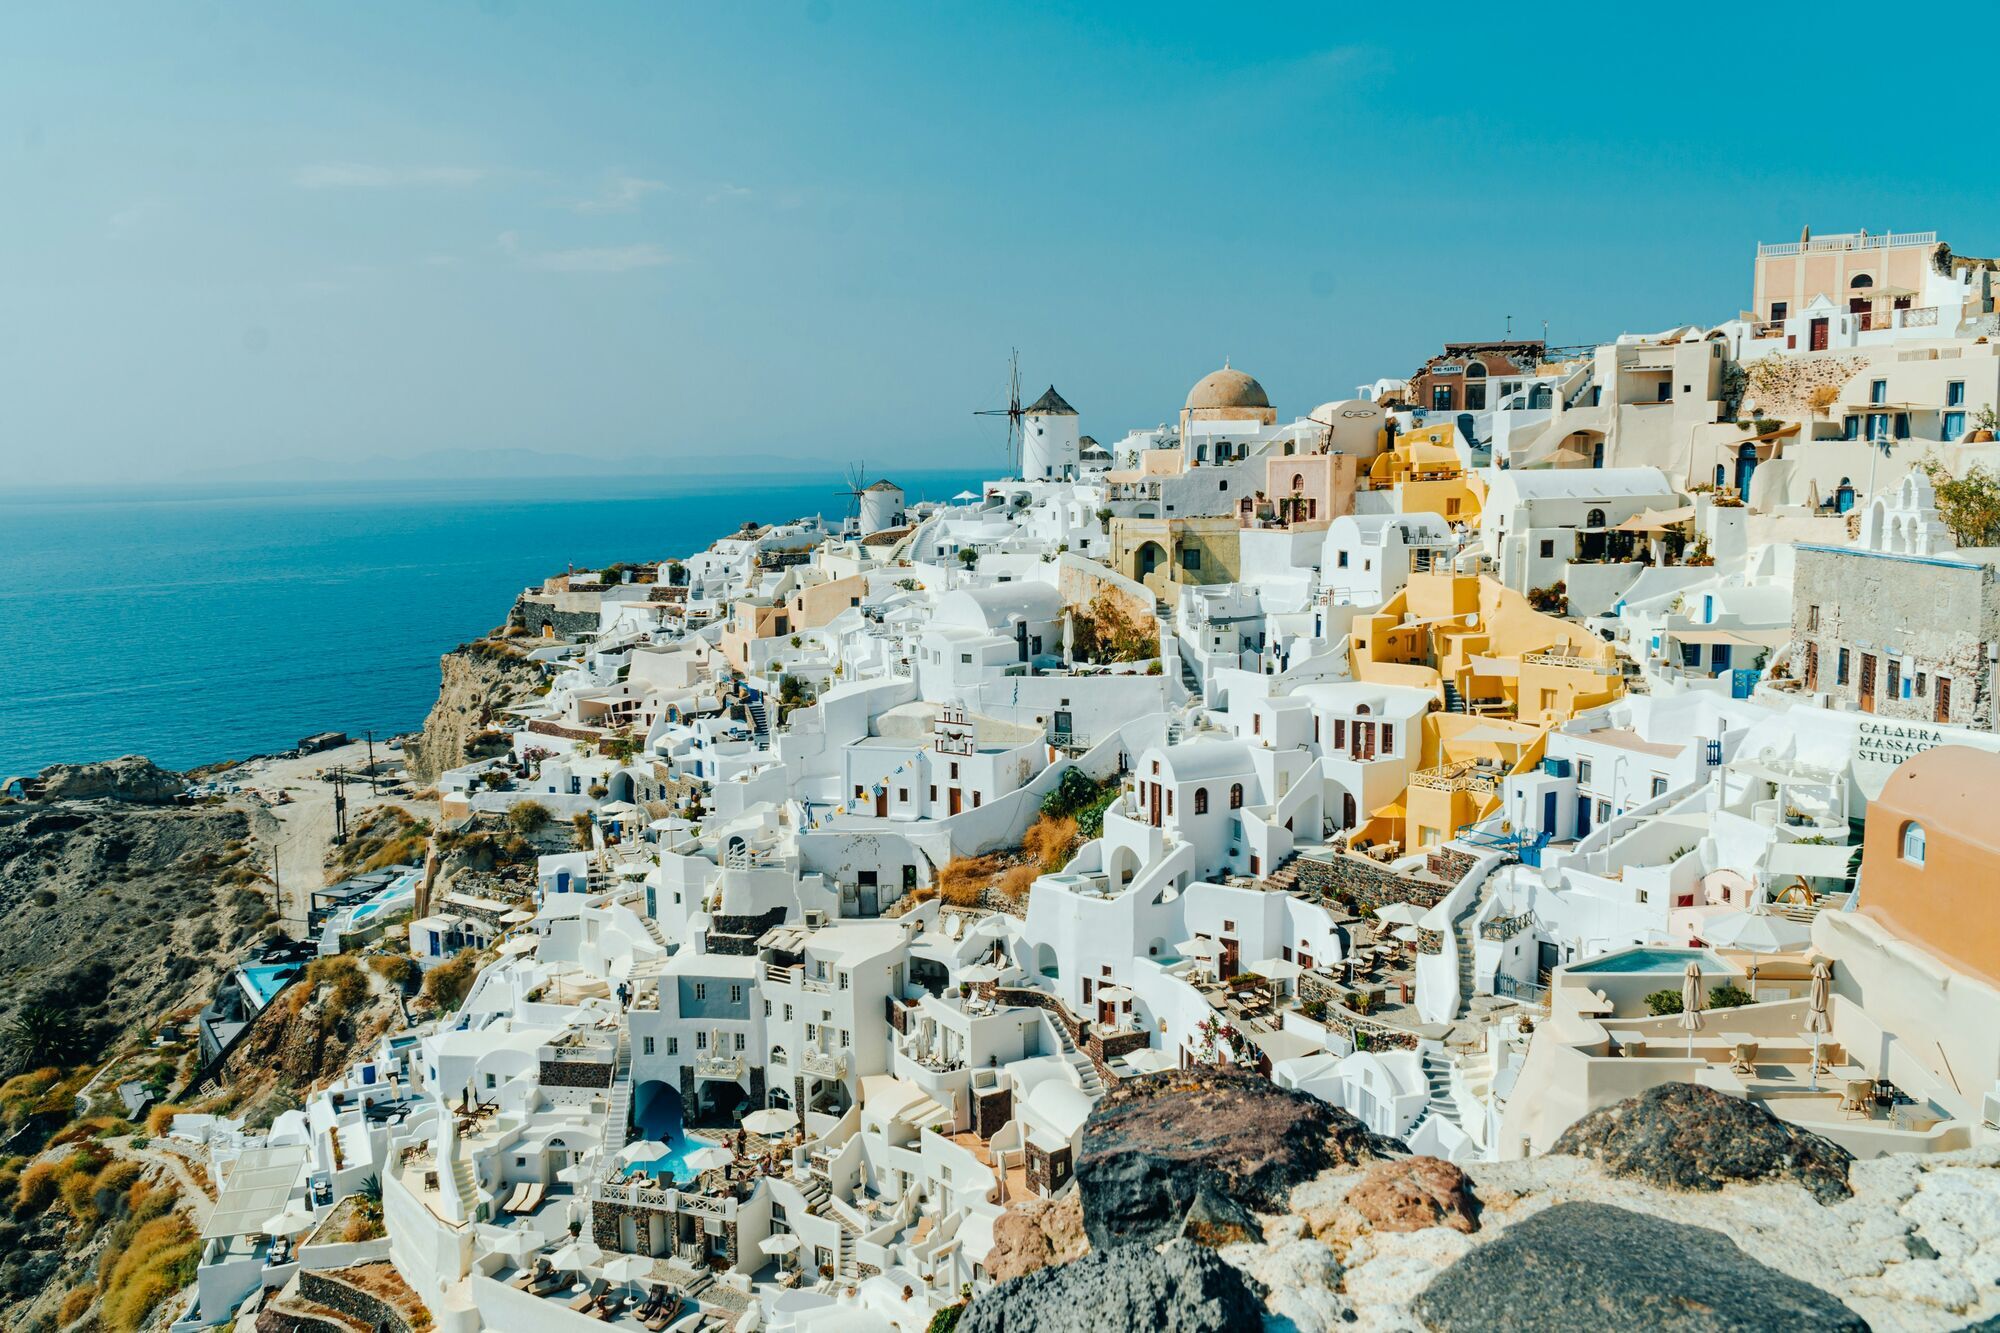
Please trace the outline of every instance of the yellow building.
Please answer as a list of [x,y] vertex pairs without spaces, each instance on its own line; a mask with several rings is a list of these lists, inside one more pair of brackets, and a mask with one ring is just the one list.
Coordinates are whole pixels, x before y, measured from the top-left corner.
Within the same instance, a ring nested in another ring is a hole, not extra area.
[[1239,581],[1239,519],[1226,516],[1159,519],[1116,517],[1110,525],[1112,551],[1110,563],[1116,571],[1150,589],[1158,599],[1171,601],[1177,585],[1200,585]]
[[1522,596],[1489,579],[1469,575],[1418,574],[1379,611],[1356,618],[1349,639],[1350,667],[1354,680],[1434,690],[1440,708],[1423,719],[1423,762],[1401,800],[1382,808],[1349,839],[1353,847],[1396,841],[1410,847],[1437,845],[1497,811],[1504,777],[1531,769],[1540,760],[1547,730],[1578,713],[1613,701],[1623,693],[1623,681],[1612,647],[1565,620],[1533,610]]
[[1396,438],[1393,447],[1375,458],[1368,469],[1368,490],[1396,492],[1396,509],[1403,513],[1434,513],[1451,522],[1477,526],[1483,509],[1484,487],[1462,467],[1455,445],[1455,428],[1449,423],[1419,428]]

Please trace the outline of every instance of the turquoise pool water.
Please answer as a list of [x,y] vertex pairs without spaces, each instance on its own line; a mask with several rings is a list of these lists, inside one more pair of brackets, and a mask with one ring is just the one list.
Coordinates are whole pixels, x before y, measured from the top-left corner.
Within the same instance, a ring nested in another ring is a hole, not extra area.
[[1604,955],[1568,967],[1571,974],[1682,974],[1690,960],[1698,962],[1704,975],[1721,971],[1707,955],[1697,950],[1639,947]]
[[348,929],[359,929],[365,926],[371,918],[396,907],[413,901],[416,878],[415,874],[405,874],[380,893],[353,909],[349,921]]
[[269,1003],[292,977],[301,970],[301,964],[289,964],[245,966],[238,969],[239,975],[256,1000],[260,1008]]
[[667,1177],[678,1183],[690,1182],[697,1174],[686,1165],[688,1156],[701,1149],[717,1145],[708,1140],[687,1136],[682,1126],[682,1106],[678,1095],[661,1090],[656,1086],[651,1098],[642,1096],[639,1110],[635,1118],[636,1138],[664,1142],[671,1150],[662,1157],[632,1161],[628,1166],[632,1171],[659,1177]]

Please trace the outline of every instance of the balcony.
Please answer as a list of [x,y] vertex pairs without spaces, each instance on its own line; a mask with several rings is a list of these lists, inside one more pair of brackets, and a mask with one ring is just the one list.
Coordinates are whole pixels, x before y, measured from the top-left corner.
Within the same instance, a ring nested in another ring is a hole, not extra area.
[[1482,769],[1470,761],[1419,770],[1410,776],[1410,785],[1421,789],[1449,792],[1461,791],[1487,795],[1495,794],[1498,789],[1498,774]]
[[829,1052],[809,1050],[802,1057],[801,1066],[805,1074],[825,1079],[844,1080],[849,1068],[848,1053],[844,1050]]
[[694,1073],[697,1079],[736,1082],[741,1080],[745,1071],[745,1061],[741,1055],[724,1054],[697,1056],[693,1063]]

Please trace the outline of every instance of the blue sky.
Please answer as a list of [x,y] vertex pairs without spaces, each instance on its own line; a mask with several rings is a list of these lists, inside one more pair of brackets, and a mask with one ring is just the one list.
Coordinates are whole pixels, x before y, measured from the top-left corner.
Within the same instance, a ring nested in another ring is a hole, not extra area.
[[[1003,392],[1007,348],[1018,345],[1030,395],[1053,379],[1101,439],[1172,417],[1188,385],[1226,357],[1260,377],[1285,416],[1415,364],[1441,341],[1541,330],[1564,343],[1733,313],[1747,302],[1752,245],[1816,230],[1937,228],[1963,252],[1994,252],[1990,173],[1962,127],[1978,115],[1978,78],[1866,65],[1855,85],[1924,84],[1911,100],[1859,99],[1793,76],[1852,65],[1854,26],[1789,18],[1633,23],[1602,10],[1523,24],[1388,7],[860,5],[837,0],[739,5],[534,5],[45,4],[0,10],[0,442],[10,482],[138,481],[257,461],[500,447],[670,457],[737,452],[912,466],[1001,461],[996,428],[968,415]],[[1869,9],[1915,44],[1955,20]],[[1760,73],[1751,52],[1785,50],[1786,67]]]

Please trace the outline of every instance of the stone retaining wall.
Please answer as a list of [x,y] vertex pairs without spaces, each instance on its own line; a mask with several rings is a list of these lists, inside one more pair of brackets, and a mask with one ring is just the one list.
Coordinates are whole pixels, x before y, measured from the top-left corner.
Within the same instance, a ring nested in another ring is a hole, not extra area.
[[1323,857],[1301,854],[1293,863],[1298,875],[1297,884],[1301,891],[1320,900],[1337,899],[1352,903],[1362,913],[1372,913],[1376,908],[1405,901],[1427,909],[1441,902],[1454,884],[1402,874],[1366,858],[1339,853]]

